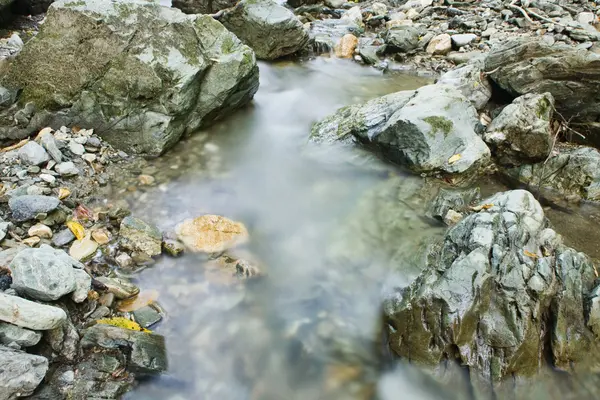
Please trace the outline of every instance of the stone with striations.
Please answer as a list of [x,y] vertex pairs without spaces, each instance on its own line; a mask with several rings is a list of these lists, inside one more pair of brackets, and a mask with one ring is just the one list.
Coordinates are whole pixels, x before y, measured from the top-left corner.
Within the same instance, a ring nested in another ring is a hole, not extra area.
[[48,360],[44,357],[30,354],[20,351],[0,346],[0,399],[5,400],[10,400],[31,395],[43,379],[48,369]]
[[43,335],[39,332],[34,331],[4,322],[0,322],[0,344],[11,347],[15,346],[22,347],[28,347],[36,345],[40,340]]
[[56,209],[60,204],[60,200],[54,197],[39,195],[21,195],[23,196],[11,197],[8,203],[14,219],[18,221],[24,221],[35,218],[39,213],[48,213]]

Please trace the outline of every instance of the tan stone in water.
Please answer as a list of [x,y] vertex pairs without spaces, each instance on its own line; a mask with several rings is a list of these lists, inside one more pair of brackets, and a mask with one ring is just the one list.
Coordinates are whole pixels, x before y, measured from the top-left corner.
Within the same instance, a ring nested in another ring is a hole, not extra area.
[[340,42],[336,45],[335,50],[336,57],[341,58],[352,58],[355,50],[358,44],[358,38],[352,34],[346,34],[341,38]]
[[176,233],[179,238],[189,250],[196,252],[202,252],[211,253],[220,252],[245,242],[248,240],[248,232],[246,228],[243,224],[218,215],[205,215],[194,219],[189,219],[184,221],[175,228]]

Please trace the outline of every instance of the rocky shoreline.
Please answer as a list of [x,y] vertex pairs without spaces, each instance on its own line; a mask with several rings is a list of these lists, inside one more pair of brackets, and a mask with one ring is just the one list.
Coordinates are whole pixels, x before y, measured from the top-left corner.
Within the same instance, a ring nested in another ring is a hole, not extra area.
[[[440,383],[463,379],[451,367],[440,371],[438,366],[452,362],[466,370],[468,385],[475,399],[524,394],[526,389],[519,385],[507,390],[506,381],[537,376],[548,366],[564,372],[595,370],[597,363],[593,354],[600,337],[597,262],[567,245],[547,221],[538,196],[563,199],[571,204],[600,202],[600,154],[596,147],[600,130],[600,11],[595,4],[566,1],[502,1],[462,2],[423,0],[351,3],[337,0],[290,0],[284,5],[269,0],[213,1],[193,0],[173,1],[173,8],[139,0],[97,0],[42,2],[21,0],[0,2],[1,24],[8,24],[12,13],[47,13],[38,31],[38,17],[25,18],[35,30],[9,32],[0,44],[0,400],[22,397],[59,399],[120,398],[139,380],[169,371],[165,337],[151,331],[166,315],[153,292],[135,286],[134,274],[162,257],[178,257],[184,252],[199,253],[206,272],[221,283],[238,284],[266,273],[251,255],[232,250],[248,241],[249,230],[241,223],[213,214],[183,221],[167,233],[129,213],[127,202],[116,200],[122,194],[162,183],[152,173],[152,158],[168,151],[181,139],[226,117],[250,103],[259,86],[259,60],[335,57],[368,65],[390,74],[401,72],[436,77],[436,83],[344,107],[313,125],[308,146],[327,147],[340,146],[368,152],[419,175],[443,189],[429,203],[428,218],[448,226],[443,238],[430,238],[425,257],[414,257],[415,282],[390,291],[383,315],[387,347],[395,358],[430,370]],[[529,189],[505,191],[482,201],[468,185],[493,173],[505,175]],[[406,249],[399,245],[393,261],[404,264]]]

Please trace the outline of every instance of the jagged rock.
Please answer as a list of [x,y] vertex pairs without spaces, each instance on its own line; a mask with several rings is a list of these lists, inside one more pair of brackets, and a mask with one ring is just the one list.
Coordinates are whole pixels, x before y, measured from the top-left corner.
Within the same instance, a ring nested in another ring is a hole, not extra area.
[[9,267],[12,273],[13,282],[12,286],[19,293],[40,300],[50,301],[58,299],[64,295],[73,292],[76,287],[76,283],[73,266],[80,266],[79,263],[67,255],[64,251],[53,248],[47,245],[43,245],[39,248],[30,248],[20,251],[12,261]]
[[259,59],[271,60],[295,53],[304,48],[308,41],[308,35],[299,19],[291,11],[272,0],[242,0],[232,9],[226,12],[220,20],[227,29],[232,32],[246,44],[251,47]]
[[97,324],[85,330],[81,343],[83,348],[98,347],[112,349],[127,347],[130,351],[127,367],[129,371],[145,374],[154,374],[163,372],[167,370],[167,358],[164,337],[160,335],[121,328],[103,324]]
[[24,221],[35,218],[39,213],[48,213],[56,209],[60,204],[60,200],[54,197],[39,195],[23,195],[21,196],[11,197],[8,203],[10,209],[13,217],[17,221]]
[[63,112],[73,124],[92,127],[112,144],[132,152],[159,154],[175,144],[185,132],[193,132],[249,102],[258,88],[258,70],[253,52],[209,15],[187,15],[178,10],[139,0],[122,0],[116,3],[99,0],[61,0],[52,4],[38,35],[28,42],[12,64],[1,84],[12,90],[22,90],[19,100],[22,104],[32,103],[35,115],[46,112],[53,116]]
[[346,106],[312,127],[311,140],[318,142],[351,142],[355,139],[367,145],[373,145],[392,161],[405,165],[418,172],[443,172],[455,174],[477,169],[489,161],[490,151],[475,131],[478,125],[476,110],[458,90],[446,85],[429,85],[414,91],[400,92],[372,100],[363,105]]
[[33,393],[44,377],[48,368],[48,360],[40,356],[28,354],[24,352],[0,346],[0,400],[12,400],[24,396],[28,396]]
[[92,279],[86,271],[82,269],[74,269],[73,271],[75,279],[76,287],[71,296],[72,300],[77,303],[81,303],[87,299],[88,293],[91,288]]
[[67,317],[65,312],[59,308],[33,302],[16,296],[12,296],[4,293],[0,293],[0,321],[7,322],[25,328],[36,330],[47,330],[55,328],[65,322]]
[[557,144],[558,154],[545,161],[529,165],[524,165],[506,170],[508,175],[534,188],[540,188],[560,193],[566,196],[571,196],[592,201],[600,201],[600,152],[595,148]]
[[492,96],[492,88],[487,76],[483,75],[483,62],[472,62],[449,71],[441,76],[437,83],[453,86],[459,90],[473,105],[478,111],[484,108]]
[[399,52],[406,53],[416,49],[419,45],[419,38],[421,35],[421,30],[415,27],[399,25],[400,26],[395,26],[387,30],[384,38],[386,45],[386,52]]
[[449,211],[464,213],[468,211],[468,207],[480,198],[480,193],[479,188],[465,189],[449,189],[441,188],[429,206],[427,213],[432,218],[443,221]]
[[127,216],[121,223],[119,235],[119,242],[122,247],[129,250],[141,252],[151,257],[161,254],[162,234],[160,230],[155,226],[149,224],[137,218]]
[[536,94],[531,93],[517,98],[509,105],[504,108],[501,112],[491,123],[484,134],[484,139],[493,150],[496,157],[502,164],[514,165],[545,160],[550,153],[553,143],[553,139],[551,123],[554,110],[554,99],[550,93]]
[[0,344],[11,347],[15,346],[22,347],[28,347],[36,345],[40,340],[42,336],[41,332],[37,332],[27,329],[8,323],[0,322]]
[[451,51],[452,47],[452,44],[450,35],[444,33],[434,37],[430,40],[427,46],[426,51],[433,55],[444,55]]
[[40,139],[41,144],[52,158],[52,159],[58,163],[61,163],[63,155],[61,151],[58,147],[58,145],[55,139],[53,134],[50,132],[45,132],[41,134]]
[[485,71],[499,86],[514,96],[518,96],[529,93],[551,93],[555,100],[557,109],[566,119],[576,123],[588,124],[592,131],[600,133],[600,127],[594,128],[594,124],[600,117],[600,100],[597,95],[600,90],[600,55],[589,51],[558,43],[550,44],[542,39],[522,38],[508,41],[492,48],[485,61]]
[[[586,329],[587,312],[583,306],[595,280],[593,263],[587,256],[563,245],[560,236],[548,226],[542,208],[532,194],[522,189],[497,194],[481,202],[478,212],[469,215],[448,231],[443,242],[430,257],[427,267],[411,286],[401,292],[386,305],[391,347],[396,354],[412,363],[434,367],[451,355],[462,365],[468,366],[476,395],[491,390],[506,379],[531,376],[539,371],[544,362],[544,354],[551,353],[555,367],[570,369],[570,365],[585,358],[593,343],[591,332]],[[552,324],[548,319],[551,314],[555,320]]]
[[27,165],[40,165],[48,161],[49,157],[47,153],[44,148],[35,142],[30,141],[18,150],[19,156],[23,163]]
[[321,20],[313,21],[310,26],[308,47],[311,51],[317,54],[328,53],[333,52],[336,46],[340,41],[342,37],[348,34],[352,34],[359,37],[362,31],[361,27],[353,21],[346,19],[327,19],[325,20]]
[[79,347],[78,347],[80,338],[77,329],[68,317],[66,322],[55,328],[46,332],[44,338],[50,345],[53,351],[68,361],[74,361],[78,355]]

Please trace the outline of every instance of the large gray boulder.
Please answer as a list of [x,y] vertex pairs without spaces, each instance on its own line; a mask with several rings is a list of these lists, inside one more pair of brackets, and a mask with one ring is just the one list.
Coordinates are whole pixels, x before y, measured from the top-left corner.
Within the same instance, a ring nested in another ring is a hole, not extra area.
[[33,393],[44,377],[48,368],[48,360],[40,356],[28,354],[24,352],[0,346],[0,400],[12,400],[21,397],[26,397]]
[[394,162],[407,166],[415,171],[428,173],[439,172],[455,174],[476,170],[487,163],[490,157],[490,151],[475,131],[478,123],[476,110],[464,96],[455,88],[445,85],[429,85],[414,91],[403,91],[372,100],[363,105],[345,107],[313,126],[310,139],[316,142],[355,141],[374,146],[387,158]]
[[543,161],[549,156],[553,143],[552,128],[551,124],[554,111],[554,99],[550,93],[537,94],[531,93],[517,98],[509,105],[504,108],[488,127],[484,135],[484,140],[493,150],[500,163],[511,165],[518,165],[529,162]]
[[43,245],[39,248],[30,248],[20,251],[12,261],[9,266],[12,274],[13,282],[12,286],[18,293],[38,300],[49,301],[56,300],[65,295],[72,292],[76,289],[76,281],[73,267],[81,265],[62,250],[54,249],[47,245]]
[[475,61],[449,71],[441,76],[437,83],[453,86],[459,90],[473,105],[478,111],[484,108],[492,96],[492,88],[490,83],[488,77],[483,74],[483,63],[479,61]]
[[600,117],[600,55],[589,51],[558,43],[552,45],[542,39],[522,38],[508,41],[492,48],[485,61],[485,71],[499,86],[516,97],[528,93],[551,93],[556,102],[556,108],[565,119],[577,123],[581,123],[600,134],[600,127],[594,124]]
[[546,190],[566,196],[592,201],[600,202],[600,153],[596,148],[568,145],[556,145],[558,153],[547,160],[538,163],[525,165],[507,169],[507,174],[513,178],[528,185],[532,188]]
[[95,128],[96,132],[120,148],[139,153],[160,154],[177,142],[185,132],[193,132],[249,102],[258,88],[258,70],[253,52],[209,15],[185,15],[180,11],[142,0],[122,0],[111,2],[96,0],[69,1],[62,0],[52,4],[38,35],[28,43],[12,64],[3,84],[14,90],[21,89],[20,104],[32,103],[37,114],[43,111],[55,114],[65,110],[72,123]]
[[226,28],[232,32],[246,44],[251,47],[259,59],[271,60],[295,53],[304,48],[308,41],[308,34],[303,25],[293,12],[272,0],[241,0],[233,9],[226,11],[220,20]]
[[436,367],[450,357],[468,368],[475,394],[487,394],[508,378],[531,376],[540,371],[548,354],[556,368],[570,369],[573,363],[586,359],[595,339],[586,326],[588,307],[584,305],[595,281],[593,262],[585,255],[565,246],[557,233],[548,227],[542,208],[532,194],[522,189],[497,194],[483,201],[474,212],[448,231],[438,249],[431,254],[428,266],[414,283],[388,302],[387,309],[390,347],[399,356],[416,364]]
[[215,13],[221,10],[235,6],[238,0],[171,0],[172,7],[177,8],[187,14],[210,14]]

